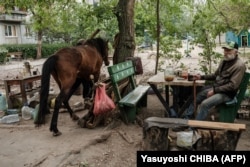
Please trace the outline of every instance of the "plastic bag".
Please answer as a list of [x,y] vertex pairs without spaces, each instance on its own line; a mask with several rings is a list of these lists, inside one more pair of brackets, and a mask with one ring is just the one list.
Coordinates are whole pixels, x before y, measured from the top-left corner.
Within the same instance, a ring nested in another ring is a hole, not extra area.
[[114,109],[115,107],[115,105],[113,101],[106,93],[105,88],[105,84],[101,83],[100,86],[97,87],[96,90],[94,102],[94,109],[93,111],[94,115],[98,115],[106,113]]
[[177,134],[177,146],[182,147],[188,148],[192,147],[193,143],[192,144],[193,138],[193,131],[181,131],[183,132],[179,132],[175,133]]

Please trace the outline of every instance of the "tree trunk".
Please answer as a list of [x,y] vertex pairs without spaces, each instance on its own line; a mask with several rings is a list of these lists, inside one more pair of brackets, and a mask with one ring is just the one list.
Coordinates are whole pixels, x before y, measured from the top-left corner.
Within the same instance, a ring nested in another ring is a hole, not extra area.
[[42,32],[40,29],[38,32],[38,37],[37,50],[37,54],[36,58],[39,59],[43,56],[41,56],[42,46]]
[[156,12],[157,20],[157,28],[156,26],[157,32],[157,51],[155,70],[155,74],[157,74],[158,67],[159,55],[159,51],[160,37],[160,23],[159,8],[159,4],[160,4],[159,0],[157,0]]
[[135,0],[119,0],[119,1],[116,7],[115,14],[117,18],[118,22],[119,32],[116,36],[115,39],[115,49],[113,57],[113,64],[116,64],[125,61],[127,57],[130,57],[134,55],[135,46],[134,33],[134,8]]

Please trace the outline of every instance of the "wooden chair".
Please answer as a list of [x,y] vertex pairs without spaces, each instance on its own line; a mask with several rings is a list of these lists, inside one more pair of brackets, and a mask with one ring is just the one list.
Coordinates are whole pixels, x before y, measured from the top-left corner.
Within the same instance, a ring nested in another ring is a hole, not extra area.
[[11,52],[7,53],[6,59],[9,61],[14,60],[18,60],[19,61],[23,59],[23,53],[21,52]]
[[245,73],[242,80],[240,85],[239,90],[235,98],[232,100],[226,103],[220,105],[219,108],[219,120],[220,122],[224,122],[233,123],[237,114],[237,112],[240,107],[241,103],[244,98],[245,92],[246,92],[250,77],[250,73],[246,72]]

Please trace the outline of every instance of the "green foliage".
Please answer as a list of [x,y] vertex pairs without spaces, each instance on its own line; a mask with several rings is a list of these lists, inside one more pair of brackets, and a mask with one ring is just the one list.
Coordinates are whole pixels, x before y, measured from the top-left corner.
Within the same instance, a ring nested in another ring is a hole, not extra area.
[[0,46],[0,63],[3,63],[5,60],[6,55],[8,51],[5,47]]
[[[161,30],[160,39],[160,53],[159,57],[165,59],[166,59],[167,63],[172,65],[176,67],[183,67],[183,64],[177,64],[182,57],[181,53],[177,49],[181,47],[181,41],[177,39],[188,32],[189,25],[191,25],[191,16],[186,16],[187,13],[184,12],[183,7],[188,4],[189,0],[182,0],[170,1],[160,0],[160,7],[159,11],[160,21],[160,32]],[[141,2],[136,3],[135,10],[136,39],[137,45],[141,43],[142,35],[144,38],[144,42],[146,42],[145,37],[145,31],[148,35],[153,41],[157,41],[156,27],[157,23],[156,16],[156,2],[149,0],[144,0],[142,4]],[[162,68],[165,68],[165,62],[160,59],[157,69],[162,70]]]
[[[181,11],[181,6],[187,2],[189,1],[187,0],[182,1],[184,0],[169,1],[161,0],[160,3],[160,23],[161,31],[163,36],[168,35],[172,35],[172,36],[186,30],[183,30],[184,26],[183,25],[184,20],[188,20],[184,17],[182,9]],[[156,41],[157,36],[156,35],[156,2],[154,1],[148,0],[144,0],[143,3],[138,1],[135,6],[135,24],[136,38],[139,38],[144,36],[146,32],[153,41]],[[139,41],[141,40],[137,40],[135,41]]]
[[[213,52],[215,45],[214,39],[221,33],[231,30],[238,32],[244,28],[249,28],[250,8],[249,0],[208,0],[204,1],[184,0],[178,0],[172,1],[160,0],[160,24],[161,32],[160,37],[161,39],[160,44],[161,54],[165,56],[173,65],[180,58],[180,54],[172,52],[168,42],[175,42],[175,40],[183,38],[187,33],[195,37],[195,44],[201,44],[204,48],[203,53],[199,54],[202,58],[200,63],[200,67],[203,72],[208,73],[212,71],[212,64],[216,64],[221,56],[217,53]],[[79,3],[74,0],[48,0],[44,1],[32,0],[6,0],[0,4],[10,10],[13,5],[26,9],[34,15],[31,18],[32,26],[32,30],[37,33],[41,29],[43,33],[43,42],[50,43],[59,43],[63,41],[69,45],[74,43],[82,38],[86,39],[98,28],[102,30],[98,35],[103,36],[112,41],[114,36],[118,31],[118,24],[115,16],[113,12],[118,0],[102,0],[96,5],[90,5],[83,1]],[[151,42],[156,41],[156,1],[147,0],[135,1],[135,20],[136,44],[139,45],[149,38]],[[31,47],[19,49],[24,51],[26,57],[35,58],[36,52],[36,44]],[[52,54],[56,48],[49,47],[45,49],[46,45],[43,44],[42,57]],[[171,40],[166,42],[166,39]],[[146,39],[145,34],[148,35]]]
[[[3,63],[4,59],[5,61],[6,53],[11,52],[22,52],[23,54],[24,59],[36,59],[37,49],[36,50],[37,46],[36,44],[24,44],[20,45],[2,45],[0,48],[0,57]],[[51,55],[61,48],[68,46],[70,45],[68,44],[43,44],[42,47],[42,57],[45,58],[49,57]],[[1,49],[1,48],[5,48],[3,49]]]
[[70,47],[71,45],[65,43],[63,44],[43,44],[42,49],[42,57],[45,58],[46,58],[53,54],[60,49],[64,47]]
[[[183,67],[183,64],[179,64],[179,62],[182,57],[181,53],[177,50],[182,47],[182,43],[181,40],[176,40],[174,37],[170,36],[166,36],[161,38],[160,47],[160,58],[164,58],[162,59],[164,60],[159,62],[159,67],[158,67],[161,72],[163,68],[164,70],[165,68],[166,67],[162,65],[170,65],[175,67],[175,69]],[[164,62],[165,61],[167,62]],[[165,64],[166,63],[168,64]]]
[[98,28],[102,30],[98,35],[106,37],[108,39],[112,39],[115,33],[118,31],[117,26],[117,22],[115,17],[112,12],[114,5],[113,7],[115,1],[111,1],[105,0],[107,1],[101,1],[99,5],[90,5],[85,2],[77,3],[72,1],[68,1],[66,8],[64,3],[58,2],[54,5],[52,14],[54,18],[52,22],[45,28],[43,28],[43,32],[46,37],[43,41],[50,43],[63,41],[67,43],[72,43],[81,39],[86,39]]
[[221,54],[214,52],[214,50],[216,46],[215,40],[216,36],[224,30],[222,27],[221,22],[218,16],[214,13],[215,11],[210,8],[209,5],[205,5],[203,4],[199,6],[199,8],[194,17],[193,26],[192,30],[196,37],[195,42],[195,43],[200,44],[203,46],[203,52],[198,55],[202,57],[202,58],[199,63],[200,67],[200,70],[205,73],[210,73],[215,69],[212,69],[213,64],[217,64],[222,56]]
[[[142,2],[144,3],[138,2],[136,2],[135,5],[135,15],[134,19],[135,27],[136,37],[144,37],[145,31],[153,37],[154,40],[156,37],[155,31],[156,23],[156,19],[155,10],[156,4],[154,1],[146,0]],[[140,41],[139,39],[138,41]],[[138,44],[140,44],[139,42]]]

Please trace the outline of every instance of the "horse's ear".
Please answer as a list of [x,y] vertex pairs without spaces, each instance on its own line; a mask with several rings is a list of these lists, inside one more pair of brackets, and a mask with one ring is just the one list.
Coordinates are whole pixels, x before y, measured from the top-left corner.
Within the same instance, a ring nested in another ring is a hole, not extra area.
[[84,39],[80,39],[79,41],[78,39],[77,46],[80,45],[84,44],[85,42],[85,40]]

